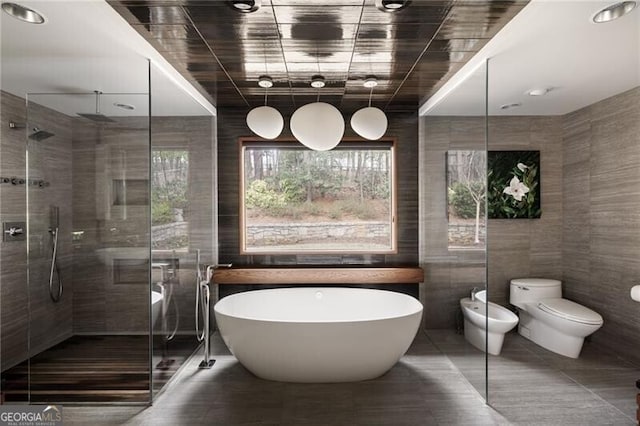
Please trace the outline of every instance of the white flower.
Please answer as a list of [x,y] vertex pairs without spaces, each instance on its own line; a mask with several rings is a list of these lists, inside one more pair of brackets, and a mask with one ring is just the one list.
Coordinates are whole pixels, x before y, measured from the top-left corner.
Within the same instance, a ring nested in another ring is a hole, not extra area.
[[510,182],[510,185],[504,188],[503,192],[511,196],[518,201],[522,201],[522,197],[530,190],[524,183],[520,182],[518,178],[514,176]]
[[517,166],[518,169],[523,172],[527,169],[529,168],[529,167],[522,163],[518,163]]

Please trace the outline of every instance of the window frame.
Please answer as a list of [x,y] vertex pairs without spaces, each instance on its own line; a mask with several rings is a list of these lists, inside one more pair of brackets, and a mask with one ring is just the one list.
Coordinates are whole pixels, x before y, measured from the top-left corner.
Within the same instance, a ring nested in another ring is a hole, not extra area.
[[297,250],[247,249],[246,233],[245,178],[244,162],[246,147],[264,147],[265,149],[282,147],[289,144],[293,147],[303,149],[309,149],[293,138],[279,138],[271,141],[256,137],[241,137],[238,139],[239,165],[239,251],[241,255],[331,255],[362,254],[394,255],[398,253],[397,222],[397,194],[398,190],[397,179],[397,155],[396,151],[397,139],[393,137],[383,137],[375,142],[353,137],[344,137],[338,146],[340,150],[350,147],[357,149],[380,149],[380,147],[388,147],[390,154],[390,195],[391,201],[389,222],[390,228],[390,248],[381,250],[326,249],[318,250],[301,249]]

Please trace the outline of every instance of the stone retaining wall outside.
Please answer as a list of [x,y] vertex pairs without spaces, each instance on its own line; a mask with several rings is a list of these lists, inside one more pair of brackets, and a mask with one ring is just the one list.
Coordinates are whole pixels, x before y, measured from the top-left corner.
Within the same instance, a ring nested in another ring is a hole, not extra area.
[[[459,244],[467,245],[473,243],[474,238],[475,234],[475,224],[449,224],[448,227],[449,243],[454,245]],[[479,237],[480,241],[486,241],[486,227],[481,226],[479,230]]]
[[247,226],[247,246],[256,246],[290,244],[305,241],[316,241],[326,239],[338,238],[359,239],[371,239],[388,238],[390,231],[388,222],[345,222],[337,224],[333,223],[320,222],[316,223],[259,224]]

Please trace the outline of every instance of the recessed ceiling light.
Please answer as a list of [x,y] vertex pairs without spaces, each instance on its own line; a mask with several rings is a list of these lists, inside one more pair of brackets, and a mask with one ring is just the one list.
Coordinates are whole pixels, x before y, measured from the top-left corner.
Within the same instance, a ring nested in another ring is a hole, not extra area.
[[263,88],[271,88],[273,85],[273,81],[271,77],[264,75],[262,76],[260,76],[258,81],[258,85]]
[[44,17],[36,11],[15,3],[5,2],[2,5],[2,9],[8,14],[15,18],[28,23],[41,24],[45,22]]
[[604,23],[612,21],[621,17],[629,13],[636,7],[637,3],[636,1],[624,1],[609,6],[603,9],[596,13],[592,19],[594,23]]
[[321,88],[325,87],[325,79],[323,76],[319,75],[316,75],[312,77],[311,86],[314,88]]
[[257,11],[261,5],[261,0],[233,0],[229,2],[233,8],[238,11],[244,13],[249,13]]
[[552,90],[549,88],[535,88],[525,92],[530,96],[543,96],[547,94],[547,93]]
[[375,4],[378,9],[382,11],[391,13],[399,11],[405,8],[410,4],[410,0],[375,0]]
[[511,103],[509,104],[504,104],[500,106],[501,111],[502,110],[506,110],[519,107],[523,104],[519,103]]
[[112,104],[115,106],[122,109],[132,111],[130,110],[135,110],[135,106],[133,105],[121,103],[116,102],[116,103]]
[[367,77],[362,85],[366,88],[373,88],[377,86],[378,84],[376,77],[370,76],[372,77]]

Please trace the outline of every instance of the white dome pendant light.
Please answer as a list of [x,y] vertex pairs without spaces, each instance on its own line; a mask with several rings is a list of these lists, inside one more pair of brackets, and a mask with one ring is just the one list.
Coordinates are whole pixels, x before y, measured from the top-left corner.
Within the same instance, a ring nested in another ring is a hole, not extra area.
[[371,100],[373,88],[378,85],[375,77],[368,77],[364,83],[364,87],[370,88],[369,106],[356,111],[352,116],[350,123],[353,130],[360,136],[369,140],[379,140],[385,133],[388,126],[388,120],[384,112],[380,109],[375,107],[371,107]]
[[274,108],[266,105],[267,101],[267,89],[273,86],[272,79],[265,75],[259,77],[258,86],[265,88],[265,105],[254,108],[247,114],[246,121],[247,125],[252,132],[265,139],[276,139],[281,133],[284,126],[284,120],[280,112]]
[[[303,106],[297,109],[293,114],[290,121],[291,132],[298,141],[310,149],[318,151],[324,151],[331,150],[340,143],[344,134],[345,126],[344,120],[339,110],[333,106],[327,103],[319,102],[319,92],[318,95],[318,101]],[[319,88],[324,87],[324,79],[320,76],[314,76],[311,83],[312,87]]]

